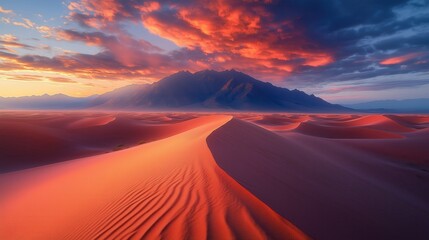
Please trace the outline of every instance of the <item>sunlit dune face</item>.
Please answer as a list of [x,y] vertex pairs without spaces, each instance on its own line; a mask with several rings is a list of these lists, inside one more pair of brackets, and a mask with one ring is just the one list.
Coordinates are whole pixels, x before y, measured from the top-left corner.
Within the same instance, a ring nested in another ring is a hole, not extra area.
[[388,58],[380,62],[380,64],[385,65],[393,65],[402,63],[417,57],[421,55],[420,53],[410,53],[412,54],[408,54],[397,57]]

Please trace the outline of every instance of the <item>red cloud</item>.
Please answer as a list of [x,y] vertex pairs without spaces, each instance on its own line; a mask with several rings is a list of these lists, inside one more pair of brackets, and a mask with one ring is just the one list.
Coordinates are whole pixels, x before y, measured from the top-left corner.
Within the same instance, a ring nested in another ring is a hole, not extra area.
[[203,68],[224,68],[233,67],[258,75],[263,72],[250,72],[248,68],[265,72],[272,72],[279,76],[287,74],[302,66],[316,67],[326,65],[333,61],[333,54],[312,41],[306,36],[305,31],[291,21],[279,20],[268,9],[271,0],[259,1],[218,0],[210,1],[147,1],[143,3],[136,1],[110,0],[101,2],[93,0],[82,0],[79,4],[73,3],[68,8],[78,11],[71,13],[70,17],[84,26],[106,30],[119,21],[126,19],[134,21],[140,19],[146,28],[153,33],[170,40],[180,46],[190,50],[197,49],[207,54],[214,56],[210,61],[203,59],[193,62]]
[[77,53],[58,55],[51,58],[38,55],[28,55],[20,56],[16,54],[4,52],[0,51],[0,72],[12,70],[16,71],[23,70],[29,72],[33,71],[39,73],[44,71],[70,74],[77,78],[84,79],[126,80],[144,80],[148,82],[156,81],[168,74],[184,69],[195,71],[199,69],[197,62],[199,60],[190,60],[187,58],[175,57],[171,54],[165,54],[142,52],[138,54],[140,60],[131,65],[121,61],[113,52],[107,50],[94,55]]
[[399,64],[407,61],[417,57],[423,54],[419,53],[411,53],[409,54],[408,54],[396,57],[388,58],[380,62],[380,64],[385,65],[390,65]]
[[122,32],[117,36],[111,35],[107,35],[103,33],[99,32],[79,32],[71,30],[60,30],[57,34],[58,39],[73,41],[80,41],[84,42],[89,45],[94,45],[99,46],[112,53],[116,60],[120,62],[123,66],[131,67],[136,66],[145,61],[147,57],[155,57],[153,56],[149,56],[148,52],[155,51],[160,51],[161,49],[153,45],[146,41],[142,40],[137,40],[126,34]]
[[163,6],[170,11],[156,11],[142,14],[142,20],[145,26],[152,32],[171,40],[180,46],[192,48],[198,47],[208,53],[231,53],[257,61],[270,62],[271,65],[275,65],[273,60],[290,61],[289,66],[281,69],[292,71],[297,64],[291,62],[299,59],[299,65],[318,66],[326,65],[332,61],[332,56],[326,51],[319,49],[317,45],[306,38],[303,32],[291,22],[283,21],[276,22],[273,16],[265,9],[265,4],[253,3],[245,3],[237,1],[216,0],[218,1],[196,1],[189,5],[172,4]]

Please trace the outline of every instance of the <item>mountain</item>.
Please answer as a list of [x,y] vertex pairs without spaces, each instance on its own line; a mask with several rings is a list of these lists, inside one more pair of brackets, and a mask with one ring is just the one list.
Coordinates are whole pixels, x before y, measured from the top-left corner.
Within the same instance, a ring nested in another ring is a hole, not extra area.
[[238,111],[273,111],[318,112],[341,112],[354,110],[337,105],[331,104],[313,95],[309,95],[299,90],[290,90],[257,80],[248,75],[234,70],[222,71],[205,70],[200,72],[192,73],[183,70],[151,84],[138,84],[126,86],[101,95],[96,95],[84,98],[71,97],[63,94],[36,96],[4,98],[0,97],[0,109],[95,109],[118,110],[175,110]]
[[418,112],[425,113],[429,113],[429,98],[421,98],[417,99],[393,100],[383,100],[367,102],[352,104],[344,105],[351,108],[373,112],[389,112],[396,113],[394,112],[403,113],[414,113]]
[[113,109],[138,109],[142,110],[151,109],[161,109],[169,110],[176,109],[191,110],[193,109],[198,110],[202,109],[211,110],[239,110],[262,111],[285,111],[326,112],[347,111],[351,110],[338,105],[331,104],[313,95],[308,95],[300,90],[289,90],[285,88],[277,87],[271,84],[257,80],[248,75],[234,70],[222,71],[205,70],[200,72],[192,73],[185,71],[181,71],[151,84],[133,85],[124,87],[96,97],[91,103],[94,108]]
[[92,100],[96,98],[96,96],[81,98],[72,97],[62,94],[51,95],[45,94],[46,95],[38,96],[12,97],[0,97],[0,109],[81,109],[89,107]]

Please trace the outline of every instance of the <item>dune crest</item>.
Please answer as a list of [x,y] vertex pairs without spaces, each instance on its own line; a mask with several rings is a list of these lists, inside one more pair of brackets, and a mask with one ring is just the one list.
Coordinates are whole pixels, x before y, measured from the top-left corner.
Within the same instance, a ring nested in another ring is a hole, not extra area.
[[303,233],[251,194],[217,166],[206,143],[207,136],[232,118],[225,116],[212,116],[197,119],[200,125],[190,130],[168,138],[127,149],[106,154],[0,175],[0,191],[3,195],[0,199],[0,239],[156,239],[160,238],[173,239],[308,239]]

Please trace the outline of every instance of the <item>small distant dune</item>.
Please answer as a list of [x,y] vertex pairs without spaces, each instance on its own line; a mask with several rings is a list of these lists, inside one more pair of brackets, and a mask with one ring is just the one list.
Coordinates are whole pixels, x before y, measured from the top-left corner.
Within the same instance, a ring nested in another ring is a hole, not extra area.
[[308,135],[329,138],[334,138],[353,139],[357,138],[364,139],[379,139],[398,138],[402,138],[403,136],[395,133],[371,128],[367,127],[358,127],[360,128],[355,127],[335,126],[320,125],[314,122],[303,122],[297,127],[296,127],[295,131]]
[[294,129],[298,127],[300,123],[308,121],[311,118],[307,115],[291,114],[266,114],[258,118],[256,117],[250,118],[244,115],[237,117],[244,120],[250,121],[263,127],[270,130],[281,131],[289,131]]
[[428,125],[429,123],[429,116],[425,115],[389,115],[389,118],[406,125],[410,126],[410,125],[415,127],[415,125]]
[[94,117],[90,117],[77,120],[69,124],[68,127],[73,129],[80,128],[86,128],[91,127],[104,125],[108,124],[116,119],[116,117],[107,115],[108,116]]
[[415,130],[406,126],[402,125],[394,120],[393,120],[387,116],[381,115],[367,115],[369,116],[364,116],[344,121],[336,121],[332,123],[331,124],[331,125],[343,127],[362,127],[366,126],[372,128],[394,132],[410,132]]

